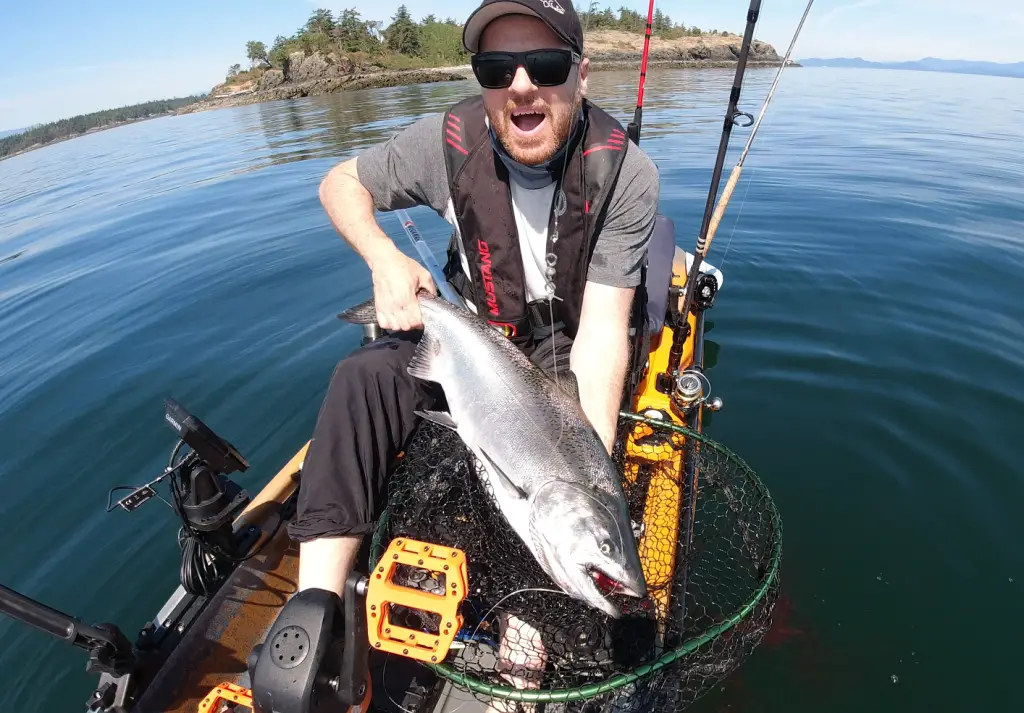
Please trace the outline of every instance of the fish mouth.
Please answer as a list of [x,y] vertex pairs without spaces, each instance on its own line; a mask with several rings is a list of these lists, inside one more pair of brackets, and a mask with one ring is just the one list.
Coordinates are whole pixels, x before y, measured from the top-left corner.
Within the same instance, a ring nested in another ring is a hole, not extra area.
[[597,566],[591,565],[586,568],[586,573],[594,583],[603,597],[618,595],[623,595],[638,598],[642,598],[646,595],[646,591],[640,592],[637,588],[623,582],[617,580],[601,569]]
[[547,120],[547,114],[542,110],[529,107],[515,108],[510,114],[510,122],[514,135],[524,138],[532,138],[538,136],[543,130]]

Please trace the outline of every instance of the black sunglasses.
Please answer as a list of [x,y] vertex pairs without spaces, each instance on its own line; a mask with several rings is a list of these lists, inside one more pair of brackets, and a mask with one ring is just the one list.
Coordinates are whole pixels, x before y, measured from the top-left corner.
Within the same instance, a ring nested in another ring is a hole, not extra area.
[[490,89],[500,89],[509,87],[519,66],[524,66],[533,83],[538,86],[555,86],[563,84],[567,79],[573,64],[581,60],[580,55],[567,49],[539,49],[525,52],[505,52],[497,51],[483,52],[473,55],[471,59],[471,66],[478,81],[482,87]]

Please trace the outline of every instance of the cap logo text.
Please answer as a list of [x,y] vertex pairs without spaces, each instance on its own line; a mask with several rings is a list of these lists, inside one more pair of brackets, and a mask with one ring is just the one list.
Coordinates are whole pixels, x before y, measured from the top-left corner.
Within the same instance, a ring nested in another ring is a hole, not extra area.
[[542,0],[543,7],[553,10],[559,14],[564,14],[564,10],[556,0]]

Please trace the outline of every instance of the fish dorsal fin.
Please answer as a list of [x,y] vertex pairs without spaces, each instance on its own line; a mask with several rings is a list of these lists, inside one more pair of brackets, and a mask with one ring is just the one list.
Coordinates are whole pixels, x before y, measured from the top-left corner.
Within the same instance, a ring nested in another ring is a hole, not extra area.
[[458,427],[451,414],[437,411],[421,411],[417,410],[413,412],[426,420],[427,420],[444,427],[457,431]]
[[430,381],[438,381],[435,374],[437,362],[441,353],[441,342],[428,332],[424,333],[407,368],[409,374],[418,378]]
[[489,471],[495,475],[495,478],[503,489],[511,496],[515,498],[524,500],[528,499],[527,493],[509,478],[482,449],[476,449],[476,453],[481,460],[485,461]]
[[558,375],[558,383],[561,389],[572,399],[579,404],[580,400],[579,389],[577,378],[573,371],[570,369]]

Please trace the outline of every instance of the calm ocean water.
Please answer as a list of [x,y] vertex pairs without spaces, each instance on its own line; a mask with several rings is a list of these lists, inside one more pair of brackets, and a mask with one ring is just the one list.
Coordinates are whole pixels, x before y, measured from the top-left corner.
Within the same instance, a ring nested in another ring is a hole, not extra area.
[[[1013,709],[1024,627],[1024,471],[1020,453],[1024,408],[1024,83],[1012,79],[871,70],[797,69],[786,73],[710,255],[726,281],[710,316],[709,377],[725,404],[708,429],[762,474],[784,518],[784,591],[773,635],[724,687],[697,705],[704,711],[992,711]],[[155,501],[134,514],[104,512],[110,486],[148,481],[166,464],[174,434],[162,420],[163,398],[172,395],[238,447],[253,466],[239,481],[254,493],[308,437],[334,363],[358,345],[359,331],[333,315],[369,294],[369,272],[332,230],[317,198],[317,184],[332,164],[476,89],[468,82],[365,91],[166,118],[102,132],[0,162],[0,523],[0,581],[90,622],[115,621],[132,637],[177,585],[178,555],[174,514]],[[693,250],[733,72],[654,70],[648,82],[643,146],[661,167],[662,211],[677,222],[680,245]],[[84,655],[21,625],[0,619],[0,709],[14,713],[79,712],[92,686]],[[590,95],[625,121],[632,115],[636,76],[627,72],[594,74]],[[752,71],[740,104],[755,115],[771,81],[771,71]],[[412,214],[437,252],[447,243],[446,224],[420,208]],[[406,248],[397,220],[385,214],[381,224]],[[727,171],[748,135],[737,128]]]

